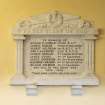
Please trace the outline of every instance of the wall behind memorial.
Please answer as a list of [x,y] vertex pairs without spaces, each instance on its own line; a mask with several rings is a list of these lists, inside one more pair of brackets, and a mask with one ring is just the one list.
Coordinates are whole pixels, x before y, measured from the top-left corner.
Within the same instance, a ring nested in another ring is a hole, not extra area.
[[[83,18],[91,21],[94,22],[96,27],[102,29],[104,32],[105,30],[105,0],[0,0],[0,75],[3,74],[2,76],[9,73],[15,72],[15,64],[16,66],[15,53],[16,47],[15,43],[12,38],[13,38],[11,34],[12,27],[16,24],[17,21],[26,17],[35,15],[42,14],[42,13],[54,10],[58,10],[62,12],[74,14],[72,15],[79,15]],[[101,32],[102,34],[100,40],[97,41],[96,48],[96,60],[95,58],[96,64],[96,70],[99,76],[105,74],[105,33]]]
[[[12,77],[11,74],[15,74],[14,73],[16,69],[16,45],[14,40],[13,42],[13,38],[11,34],[11,31],[14,26],[18,20],[20,20],[26,17],[32,16],[55,10],[58,10],[65,13],[70,13],[73,15],[79,15],[84,19],[86,19],[91,21],[96,24],[95,25],[96,27],[101,29],[101,35],[99,40],[97,40],[96,47],[95,61],[96,65],[95,64],[96,72],[97,74],[100,78],[105,76],[105,0],[0,0],[0,79],[3,80],[5,78],[7,78],[7,76]],[[3,79],[1,79],[2,77]],[[47,103],[45,104],[47,105]],[[85,102],[84,103],[85,105]]]

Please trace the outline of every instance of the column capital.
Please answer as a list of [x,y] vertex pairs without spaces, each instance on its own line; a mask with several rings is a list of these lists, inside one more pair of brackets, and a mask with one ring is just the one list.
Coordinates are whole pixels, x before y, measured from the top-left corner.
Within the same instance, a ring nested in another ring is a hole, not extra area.
[[14,38],[16,40],[25,40],[27,38],[23,35],[14,35],[13,39]]

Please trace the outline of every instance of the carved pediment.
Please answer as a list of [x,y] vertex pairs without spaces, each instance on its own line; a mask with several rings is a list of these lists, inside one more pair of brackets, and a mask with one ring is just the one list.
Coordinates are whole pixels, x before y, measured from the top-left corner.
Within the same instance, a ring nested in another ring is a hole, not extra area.
[[24,35],[37,34],[39,33],[44,34],[48,33],[49,34],[55,33],[59,34],[63,33],[68,34],[95,34],[93,35],[98,34],[97,29],[94,28],[92,24],[88,21],[82,19],[78,16],[74,16],[58,12],[59,11],[54,11],[54,12],[43,14],[44,15],[35,16],[24,19],[18,23],[17,23],[15,28],[13,30],[13,34],[16,35]]

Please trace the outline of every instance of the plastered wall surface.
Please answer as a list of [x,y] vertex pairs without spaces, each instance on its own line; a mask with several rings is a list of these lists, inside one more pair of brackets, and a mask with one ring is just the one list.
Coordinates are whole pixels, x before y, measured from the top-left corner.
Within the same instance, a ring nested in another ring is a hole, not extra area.
[[[105,12],[105,0],[0,0],[0,105],[51,105],[79,105],[97,105],[102,104],[100,105],[105,105]],[[82,18],[90,21],[94,23],[96,27],[100,29],[100,37],[96,42],[96,46],[95,52],[96,50],[95,57],[95,67],[97,76],[100,78],[101,82],[99,87],[85,87],[85,89],[86,93],[82,96],[74,97],[76,96],[71,96],[70,91],[70,87],[68,86],[64,86],[58,87],[60,86],[52,87],[40,87],[39,90],[39,95],[36,97],[29,97],[25,95],[25,91],[24,87],[13,87],[9,86],[9,81],[15,72],[16,68],[16,45],[14,40],[13,42],[13,38],[11,32],[12,29],[16,23],[18,21],[26,17],[32,16],[34,15],[38,15],[47,12],[52,11],[54,10],[58,10],[65,13],[69,13],[73,15],[77,15],[82,17]]]

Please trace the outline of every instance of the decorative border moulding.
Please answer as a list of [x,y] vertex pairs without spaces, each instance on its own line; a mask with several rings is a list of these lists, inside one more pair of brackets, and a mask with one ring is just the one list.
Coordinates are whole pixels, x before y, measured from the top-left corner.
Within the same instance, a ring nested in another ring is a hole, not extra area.
[[[72,85],[72,94],[75,95],[81,95],[83,92],[82,85],[98,85],[99,83],[99,81],[95,75],[94,64],[94,43],[95,41],[98,37],[98,31],[89,21],[81,19],[79,16],[74,16],[69,14],[65,14],[58,11],[54,11],[49,13],[40,15],[41,16],[35,16],[27,18],[23,20],[16,24],[16,25],[12,32],[13,36],[13,37],[16,41],[17,45],[17,69],[16,74],[11,80],[11,85],[24,85],[26,86],[27,94],[30,95],[36,95],[37,91],[36,87],[38,86],[36,85]],[[54,39],[57,35],[57,37],[67,36],[75,39],[76,37],[79,41],[79,39],[83,39],[85,43],[85,50],[87,51],[83,52],[87,55],[85,57],[86,59],[85,64],[87,68],[87,70],[86,70],[88,73],[82,77],[81,76],[76,78],[73,77],[64,79],[51,79],[42,78],[37,81],[31,77],[26,77],[24,74],[24,41],[28,40],[27,39],[27,37],[31,37],[32,36],[37,36],[37,38],[41,36],[45,37],[46,36],[50,37],[51,35]]]

